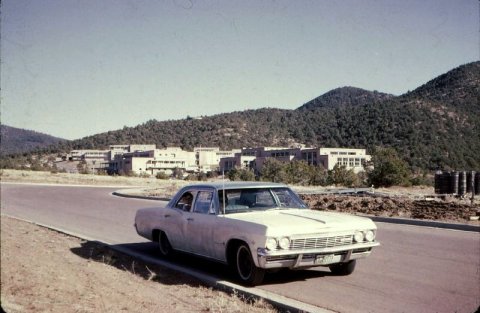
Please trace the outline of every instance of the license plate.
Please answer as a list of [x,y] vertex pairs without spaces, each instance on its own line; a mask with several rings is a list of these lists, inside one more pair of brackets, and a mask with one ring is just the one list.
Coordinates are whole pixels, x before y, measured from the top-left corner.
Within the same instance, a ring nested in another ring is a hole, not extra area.
[[315,264],[317,264],[322,265],[331,263],[333,261],[334,255],[332,254],[328,255],[318,255],[315,260]]

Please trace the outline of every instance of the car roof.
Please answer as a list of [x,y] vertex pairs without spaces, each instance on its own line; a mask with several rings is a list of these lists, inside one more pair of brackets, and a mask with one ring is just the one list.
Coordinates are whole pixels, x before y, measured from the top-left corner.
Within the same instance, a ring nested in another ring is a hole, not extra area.
[[238,189],[261,188],[268,188],[289,187],[286,185],[281,183],[265,182],[258,182],[236,181],[233,182],[229,181],[215,181],[215,182],[196,184],[185,186],[185,188],[192,188],[190,187],[199,188],[214,188],[218,190],[227,189],[225,190],[232,189]]

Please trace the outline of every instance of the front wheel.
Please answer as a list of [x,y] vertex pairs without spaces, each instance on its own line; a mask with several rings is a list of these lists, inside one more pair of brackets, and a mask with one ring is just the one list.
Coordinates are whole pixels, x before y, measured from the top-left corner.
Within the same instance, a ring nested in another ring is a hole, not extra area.
[[344,276],[349,275],[353,273],[356,265],[356,260],[352,260],[346,263],[341,263],[333,264],[329,266],[331,272],[335,275]]
[[168,238],[164,232],[160,232],[158,239],[159,247],[160,252],[162,256],[167,258],[173,255],[173,250]]
[[235,266],[238,277],[242,284],[253,286],[260,284],[263,280],[265,272],[265,270],[257,267],[254,262],[252,258],[250,250],[246,244],[242,244],[238,246],[235,256]]

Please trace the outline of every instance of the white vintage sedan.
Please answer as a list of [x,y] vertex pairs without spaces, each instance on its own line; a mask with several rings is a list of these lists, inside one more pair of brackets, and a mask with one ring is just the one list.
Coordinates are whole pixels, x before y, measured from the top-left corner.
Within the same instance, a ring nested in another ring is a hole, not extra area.
[[138,234],[159,244],[160,253],[166,257],[177,251],[186,252],[228,264],[236,273],[241,283],[247,285],[256,285],[262,282],[265,272],[283,268],[300,269],[327,265],[332,273],[339,275],[350,275],[354,270],[357,259],[367,257],[379,243],[375,240],[376,226],[370,219],[366,218],[337,213],[310,210],[298,196],[285,184],[250,182],[218,182],[220,183],[197,184],[184,187],[173,197],[166,207],[141,209],[136,212],[135,225]]

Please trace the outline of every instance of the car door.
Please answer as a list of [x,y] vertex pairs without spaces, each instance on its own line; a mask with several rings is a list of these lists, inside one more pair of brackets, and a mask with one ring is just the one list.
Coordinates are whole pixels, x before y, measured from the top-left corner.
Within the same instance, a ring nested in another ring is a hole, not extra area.
[[190,251],[189,245],[190,246],[188,238],[186,238],[186,231],[188,227],[190,212],[196,192],[195,190],[187,190],[182,194],[170,209],[164,216],[166,224],[163,230],[166,232],[170,242],[172,246],[175,250],[186,251]]
[[185,235],[189,251],[196,254],[209,257],[215,257],[213,252],[215,243],[214,240],[214,236],[217,218],[214,197],[214,189],[205,189],[197,192],[191,212],[186,214],[186,224]]

